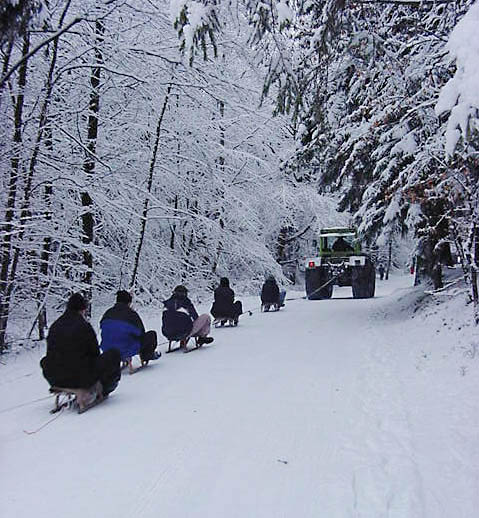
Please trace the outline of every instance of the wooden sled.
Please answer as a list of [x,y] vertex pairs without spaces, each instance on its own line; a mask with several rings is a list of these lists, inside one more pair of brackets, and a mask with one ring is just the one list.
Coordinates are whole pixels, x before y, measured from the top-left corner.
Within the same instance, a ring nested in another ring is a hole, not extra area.
[[[193,337],[193,338],[195,342],[195,347],[191,349],[187,349],[187,345],[190,338],[186,339],[183,339],[169,340],[168,350],[166,352],[167,354],[173,352],[181,350],[186,353],[199,348],[202,346],[198,343],[198,339],[197,337]],[[179,343],[179,345],[175,347],[171,347],[176,343]]]
[[55,407],[49,412],[52,414],[56,413],[64,408],[72,408],[76,406],[79,414],[84,412],[102,402],[105,398],[102,393],[98,393],[98,389],[95,384],[96,398],[91,402],[92,389],[73,388],[59,387],[53,386],[50,388],[50,392],[56,395],[55,400]]
[[150,360],[140,360],[142,364],[138,367],[134,367],[132,362],[132,358],[130,357],[121,362],[121,368],[124,369],[128,366],[128,371],[130,375],[135,373],[144,368],[148,365],[149,361]]
[[228,327],[236,327],[238,324],[238,320],[231,317],[216,317],[213,322],[214,328],[223,327],[228,323]]
[[261,312],[269,312],[270,310],[275,311],[279,311],[281,306],[280,305],[279,303],[263,303],[261,306]]

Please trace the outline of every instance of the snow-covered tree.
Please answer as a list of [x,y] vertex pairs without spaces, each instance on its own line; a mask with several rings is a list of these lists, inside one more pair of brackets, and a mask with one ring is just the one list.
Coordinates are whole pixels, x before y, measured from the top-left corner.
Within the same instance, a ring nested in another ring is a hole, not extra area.
[[208,35],[204,59],[191,60],[187,48],[195,52],[194,37],[181,54],[168,2],[152,2],[147,9],[142,1],[108,2],[57,0],[45,3],[42,28],[26,32],[24,39],[14,42],[0,102],[2,112],[1,147],[2,264],[0,322],[0,348],[6,346],[8,317],[19,307],[26,308],[32,322],[38,321],[41,338],[47,323],[47,309],[63,299],[72,290],[91,292],[94,298],[120,288],[134,289],[140,301],[159,303],[177,282],[184,282],[204,293],[225,273],[246,287],[257,288],[266,272],[281,276],[282,246],[299,241],[318,214],[327,214],[332,205],[311,186],[298,182],[284,165],[292,154],[294,139],[286,116],[273,117],[274,104],[265,96],[260,107],[265,70],[248,44],[247,20],[244,8],[232,13],[225,4],[214,7],[224,19],[221,36],[215,40],[217,58]]
[[477,30],[479,19],[479,4],[472,4],[463,18],[457,23],[449,38],[446,48],[449,52],[448,57],[455,62],[455,73],[442,88],[435,108],[438,116],[445,116],[444,141],[445,156],[441,165],[442,173],[441,182],[437,184],[436,191],[448,200],[451,232],[464,267],[466,278],[470,281],[472,299],[474,303],[474,321],[479,324],[479,300],[477,282],[477,277],[479,254],[479,192],[478,188],[479,172],[479,96],[477,92],[477,83],[479,79],[479,71],[477,65],[477,55],[479,51],[479,35]]

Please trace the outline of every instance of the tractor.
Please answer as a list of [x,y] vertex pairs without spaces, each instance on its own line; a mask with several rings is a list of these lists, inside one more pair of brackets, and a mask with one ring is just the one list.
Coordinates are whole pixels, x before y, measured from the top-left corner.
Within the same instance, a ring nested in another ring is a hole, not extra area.
[[307,259],[305,266],[305,281],[306,295],[309,300],[314,300],[332,298],[333,285],[346,286],[351,286],[353,298],[370,298],[375,296],[375,280],[376,276],[375,267],[369,256],[361,250],[361,246],[355,229],[349,228],[325,228],[320,231],[319,240],[319,255]]

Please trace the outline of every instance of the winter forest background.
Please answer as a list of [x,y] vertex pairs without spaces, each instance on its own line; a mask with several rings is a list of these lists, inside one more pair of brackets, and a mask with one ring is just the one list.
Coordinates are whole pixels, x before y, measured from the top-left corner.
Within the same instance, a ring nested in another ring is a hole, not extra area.
[[286,281],[282,272],[308,254],[311,240],[320,226],[354,224],[377,259],[401,253],[403,237],[414,243],[409,259],[436,290],[442,287],[442,268],[459,257],[473,307],[477,308],[476,259],[479,254],[478,207],[479,5],[470,0],[445,1],[369,0],[228,1],[150,0],[3,0],[0,6],[1,77],[0,82],[0,161],[1,167],[0,352],[8,349],[16,339],[9,326],[15,318],[27,320],[30,336],[44,337],[48,308],[58,308],[72,290],[83,290],[93,299],[121,288],[131,289],[142,303],[158,304],[179,281],[204,294],[216,284],[219,275],[227,275],[246,291],[256,289],[270,272]]

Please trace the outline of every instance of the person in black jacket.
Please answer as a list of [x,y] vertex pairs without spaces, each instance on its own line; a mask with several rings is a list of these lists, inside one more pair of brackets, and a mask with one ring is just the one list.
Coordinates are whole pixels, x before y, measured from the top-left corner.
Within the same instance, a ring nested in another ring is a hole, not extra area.
[[208,336],[211,324],[211,318],[206,314],[199,315],[187,295],[188,294],[187,287],[180,285],[175,287],[171,297],[163,302],[165,309],[162,316],[162,333],[168,340],[175,341],[180,341],[181,347],[185,349],[189,338],[193,337],[197,338],[198,345],[208,344],[213,342],[213,337]]
[[230,287],[228,278],[222,276],[219,287],[214,290],[214,301],[211,309],[211,313],[216,320],[233,320],[234,325],[238,324],[239,317],[242,313],[242,305],[241,301],[235,301],[235,293]]
[[378,269],[379,274],[380,278],[380,280],[382,280],[384,279],[385,269],[384,265],[381,263],[380,262]]
[[[82,294],[76,293],[69,298],[65,313],[52,324],[47,337],[47,354],[40,362],[44,376],[51,386],[76,389],[76,388],[89,389],[96,385],[101,392],[98,396],[106,396],[116,388],[121,377],[120,362],[120,353],[116,348],[101,354],[93,327],[86,321],[85,316],[88,305]],[[96,383],[101,382],[101,387]]]
[[352,251],[354,250],[352,246],[341,236],[339,236],[333,244],[331,249],[335,252],[345,252]]
[[274,306],[276,310],[279,308],[280,296],[280,291],[275,279],[273,276],[267,278],[262,287],[261,294],[261,300],[264,311],[268,311],[270,308],[270,306]]
[[100,322],[102,336],[101,347],[102,351],[105,352],[113,348],[117,348],[120,352],[122,361],[129,365],[130,372],[134,372],[132,365],[132,357],[138,354],[142,363],[158,359],[162,354],[156,352],[157,342],[157,336],[154,330],[146,332],[144,325],[138,313],[131,308],[132,296],[128,291],[120,290],[116,296],[116,304],[105,312]]

